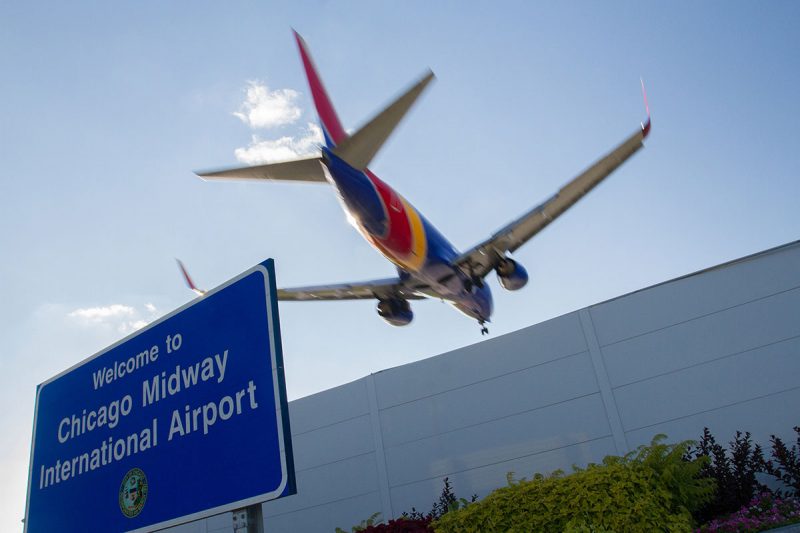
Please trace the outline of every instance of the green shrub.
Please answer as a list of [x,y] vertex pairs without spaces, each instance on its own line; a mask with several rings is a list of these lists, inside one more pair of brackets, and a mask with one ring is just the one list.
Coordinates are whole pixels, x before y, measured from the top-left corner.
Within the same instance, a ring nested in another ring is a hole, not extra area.
[[701,508],[714,497],[716,486],[715,481],[704,476],[704,468],[707,464],[708,458],[702,457],[692,459],[687,457],[689,448],[695,443],[689,440],[674,444],[665,444],[666,435],[660,434],[654,436],[649,446],[641,446],[634,451],[626,455],[623,461],[640,465],[655,472],[657,481],[665,487],[671,494],[671,503],[670,510],[675,513],[679,513],[685,510],[692,513]]
[[527,532],[532,531],[555,532],[568,531],[576,533],[582,532],[690,531],[692,526],[691,510],[711,498],[714,489],[712,481],[695,478],[702,465],[700,461],[686,461],[682,460],[689,442],[672,445],[663,444],[664,436],[659,434],[652,442],[623,457],[606,456],[601,465],[590,464],[586,469],[575,468],[571,475],[556,472],[546,477],[536,473],[533,479],[514,482],[509,478],[509,485],[495,491],[481,501],[448,513],[432,524],[437,533],[462,532]]

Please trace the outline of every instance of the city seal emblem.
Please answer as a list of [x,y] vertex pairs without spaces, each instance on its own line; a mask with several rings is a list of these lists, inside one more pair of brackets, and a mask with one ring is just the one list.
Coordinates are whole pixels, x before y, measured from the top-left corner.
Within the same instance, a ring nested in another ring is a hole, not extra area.
[[140,514],[146,502],[148,494],[148,484],[147,479],[143,471],[138,468],[132,468],[124,477],[120,486],[118,499],[121,512],[128,518],[134,518]]

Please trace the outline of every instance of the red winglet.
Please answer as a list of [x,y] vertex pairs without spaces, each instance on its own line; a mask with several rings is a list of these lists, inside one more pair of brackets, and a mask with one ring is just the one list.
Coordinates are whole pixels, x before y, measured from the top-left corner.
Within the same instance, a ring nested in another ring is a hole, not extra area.
[[180,260],[176,258],[177,263],[188,286],[192,291],[201,296],[207,292],[197,288],[188,273],[184,265]]
[[643,139],[647,137],[650,131],[651,127],[651,120],[649,107],[645,87],[643,81],[644,80],[640,78],[644,102],[646,110],[647,118],[646,122],[642,124],[642,131]]

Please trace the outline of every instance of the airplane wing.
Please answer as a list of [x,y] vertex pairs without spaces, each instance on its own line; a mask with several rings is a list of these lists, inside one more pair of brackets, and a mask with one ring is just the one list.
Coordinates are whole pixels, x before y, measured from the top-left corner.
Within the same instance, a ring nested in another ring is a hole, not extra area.
[[[329,300],[386,299],[394,297],[409,300],[424,299],[427,286],[411,279],[390,278],[386,279],[362,282],[293,288],[277,289],[278,300],[288,301]],[[196,286],[181,260],[176,259],[178,266],[187,285],[191,290],[200,296],[204,296],[208,292]]]
[[196,172],[198,176],[205,180],[230,179],[285,181],[304,182],[327,182],[323,168],[322,158],[318,156],[255,166],[231,168]]
[[332,300],[385,299],[396,297],[407,299],[422,299],[426,297],[399,278],[390,278],[381,280],[309,287],[278,289],[277,294],[278,300],[287,301]]
[[552,197],[498,231],[493,236],[464,253],[456,259],[455,264],[460,267],[465,274],[482,278],[494,269],[504,257],[507,252],[513,252],[542,230],[606,178],[643,146],[643,141],[650,131],[650,120],[648,115],[647,122],[636,132],[578,176],[564,186]]

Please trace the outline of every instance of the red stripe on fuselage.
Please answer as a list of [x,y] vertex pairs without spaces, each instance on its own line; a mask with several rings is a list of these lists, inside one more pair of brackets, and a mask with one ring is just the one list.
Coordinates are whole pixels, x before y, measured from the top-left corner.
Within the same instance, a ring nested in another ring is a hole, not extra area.
[[395,254],[406,256],[412,251],[413,239],[411,225],[403,203],[399,195],[370,171],[366,169],[365,173],[372,182],[381,198],[388,216],[388,225],[386,234],[382,236],[374,236],[386,249]]

